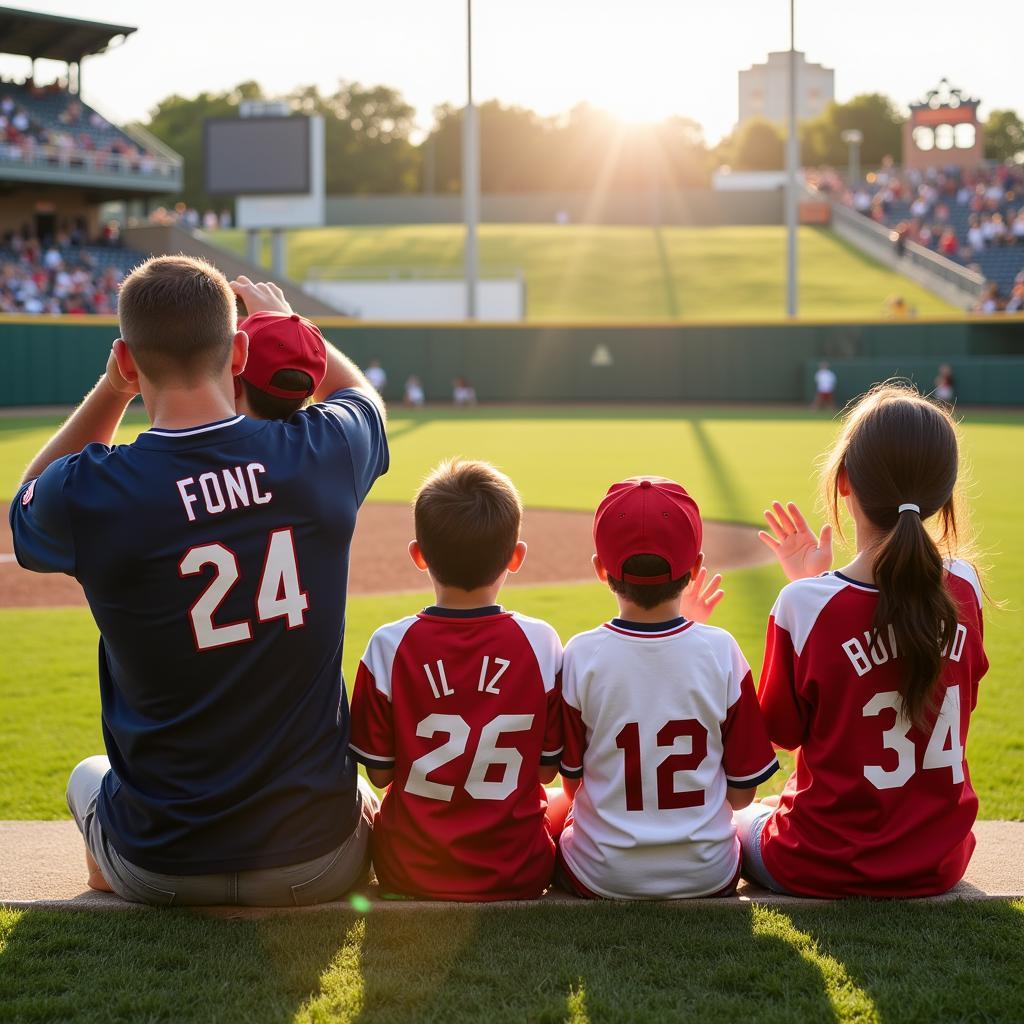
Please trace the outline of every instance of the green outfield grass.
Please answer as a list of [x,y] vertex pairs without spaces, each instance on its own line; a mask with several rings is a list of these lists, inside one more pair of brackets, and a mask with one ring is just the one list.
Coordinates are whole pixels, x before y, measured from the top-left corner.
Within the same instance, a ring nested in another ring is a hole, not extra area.
[[[873,1022],[1018,1021],[1021,1015],[1024,962],[1024,902],[890,905],[856,901],[807,909],[618,906],[526,907],[514,910],[330,912],[256,921],[227,921],[181,912],[103,914],[0,911],[0,1018],[15,1021],[336,1021],[553,1022],[690,1020],[724,1024],[746,1019],[783,1024],[804,1020]],[[452,453],[493,459],[514,477],[529,504],[590,510],[610,481],[639,471],[677,476],[695,493],[708,517],[755,523],[772,496],[814,503],[813,459],[834,437],[835,422],[796,409],[659,408],[537,408],[397,413],[391,421],[393,471],[376,486],[372,500],[406,500],[431,465]],[[95,627],[85,609],[0,610],[0,818],[64,818],[63,786],[79,757],[100,750]],[[984,818],[1024,818],[1024,709],[1018,697],[1024,642],[1018,615],[1024,599],[1024,555],[1014,540],[1020,485],[1010,470],[1024,441],[1024,417],[969,413],[963,429],[972,468],[971,498],[991,569],[988,585],[1006,609],[989,609],[986,642],[992,665],[973,718],[967,751]],[[774,566],[730,573],[716,622],[734,632],[756,669],[767,613],[783,579]],[[596,584],[507,590],[504,603],[553,622],[564,639],[613,613],[608,593]],[[345,664],[348,676],[372,629],[425,604],[427,594],[352,598],[350,602]],[[10,497],[22,468],[56,420],[0,420],[0,496]],[[122,432],[126,441],[139,431],[138,418]]]
[[[523,271],[527,284],[527,319],[589,321],[710,318],[756,320],[784,315],[785,233],[780,226],[714,227],[710,228],[566,225],[487,225],[481,226],[479,237],[481,265],[496,272]],[[862,255],[825,229],[801,228],[799,241],[800,312],[803,317],[880,317],[889,296],[901,295],[922,313],[949,313],[953,308],[920,287]],[[289,232],[287,273],[293,280],[304,281],[312,267],[377,268],[404,267],[461,269],[463,233],[459,225],[336,227]],[[244,232],[234,230],[214,233],[210,239],[241,256],[244,250]]]
[[[795,499],[810,511],[815,499],[814,460],[835,435],[834,421],[799,410],[653,407],[606,408],[545,408],[397,413],[390,422],[393,470],[376,485],[371,500],[406,501],[431,465],[452,454],[491,459],[512,475],[529,505],[592,510],[610,481],[636,473],[655,473],[678,478],[697,496],[706,517],[755,524],[771,498]],[[86,609],[0,611],[0,649],[10,653],[0,666],[0,701],[7,711],[0,729],[0,818],[64,817],[63,782],[78,757],[99,748],[98,699],[95,683],[95,628]],[[1010,415],[969,415],[963,432],[974,479],[968,484],[986,562],[991,562],[989,589],[1007,607],[988,609],[986,644],[992,663],[972,725],[968,752],[984,818],[1024,818],[1024,706],[1015,696],[1024,643],[1016,618],[1024,602],[1024,555],[1013,541],[1019,484],[1006,470],[1024,440],[1024,419]],[[755,669],[759,666],[767,614],[784,579],[773,566],[727,574],[727,595],[714,620],[734,633]],[[553,622],[564,639],[610,616],[614,607],[606,590],[596,584],[508,590],[505,603]],[[350,600],[345,665],[348,678],[373,628],[422,606],[424,596],[357,597]],[[20,472],[57,420],[0,420],[0,496],[11,496]],[[142,422],[137,416],[121,433],[125,441],[137,434]]]

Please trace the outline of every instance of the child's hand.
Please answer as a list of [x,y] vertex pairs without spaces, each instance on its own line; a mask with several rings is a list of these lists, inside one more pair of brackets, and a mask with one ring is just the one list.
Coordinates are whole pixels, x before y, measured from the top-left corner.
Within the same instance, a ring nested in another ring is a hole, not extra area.
[[689,620],[700,623],[706,623],[710,618],[716,606],[724,598],[724,592],[719,588],[722,578],[721,574],[716,574],[708,580],[708,571],[703,564],[703,555],[701,555],[699,569],[683,591],[681,605],[681,614]]
[[759,537],[774,553],[787,577],[792,581],[818,576],[829,569],[832,563],[831,525],[823,525],[819,538],[812,532],[796,504],[791,502],[785,507],[780,502],[774,501],[772,510],[766,510],[764,514],[772,532],[760,531]]

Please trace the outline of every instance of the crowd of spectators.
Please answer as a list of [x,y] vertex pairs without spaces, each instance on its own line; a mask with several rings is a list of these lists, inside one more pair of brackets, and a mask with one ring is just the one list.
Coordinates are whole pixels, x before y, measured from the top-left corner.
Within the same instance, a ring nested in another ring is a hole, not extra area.
[[835,171],[816,171],[811,180],[820,190],[835,194],[856,211],[891,229],[898,252],[910,241],[988,277],[995,260],[997,280],[989,279],[977,307],[977,312],[1024,311],[1024,166],[1000,165],[968,171],[936,168],[923,171],[897,169],[889,158],[880,169],[850,188]]
[[117,294],[123,275],[122,269],[116,265],[99,266],[95,254],[80,246],[44,245],[34,239],[26,239],[14,232],[4,235],[0,249],[0,313],[111,314],[116,311]]
[[179,202],[172,207],[160,206],[149,213],[148,218],[149,224],[178,225],[190,231],[200,230],[211,231],[231,227],[233,222],[231,212],[227,209],[223,209],[219,212],[208,208],[203,214],[182,202]]
[[33,164],[44,163],[95,170],[129,171],[146,175],[153,174],[160,170],[159,158],[133,141],[96,111],[84,105],[58,82],[43,86],[5,82],[0,84],[0,160]]

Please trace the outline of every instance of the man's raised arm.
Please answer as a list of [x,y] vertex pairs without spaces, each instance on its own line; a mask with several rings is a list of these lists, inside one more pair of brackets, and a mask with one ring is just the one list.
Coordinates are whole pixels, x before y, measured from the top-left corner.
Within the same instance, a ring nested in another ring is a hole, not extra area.
[[111,444],[129,403],[139,392],[137,383],[127,381],[121,374],[112,350],[104,374],[71,416],[55,433],[34,458],[24,472],[21,483],[39,477],[48,466],[59,458],[81,451],[89,443]]
[[[384,403],[377,391],[358,367],[327,340],[327,365],[324,379],[314,394],[314,401],[322,401],[338,390],[353,388],[364,392],[375,404],[384,418],[385,414]],[[243,303],[248,315],[264,311],[283,313],[289,315],[294,312],[280,288],[272,282],[254,283],[244,275],[229,283],[231,288]]]

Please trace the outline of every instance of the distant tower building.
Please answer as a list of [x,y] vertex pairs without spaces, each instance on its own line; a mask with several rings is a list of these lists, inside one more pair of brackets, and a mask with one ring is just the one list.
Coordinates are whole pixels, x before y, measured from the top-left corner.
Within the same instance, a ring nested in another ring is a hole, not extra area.
[[[788,120],[788,88],[789,52],[769,52],[767,62],[739,71],[739,124],[753,118],[763,118],[782,125]],[[808,63],[803,53],[797,52],[798,120],[811,119],[822,113],[834,98],[834,71],[819,64]]]
[[903,125],[903,166],[909,169],[925,169],[931,167],[957,167],[961,169],[973,169],[979,167],[984,159],[983,129],[978,117],[979,100],[965,97],[959,89],[952,88],[947,79],[942,79],[936,88],[928,92],[922,101],[910,106],[910,117]]

